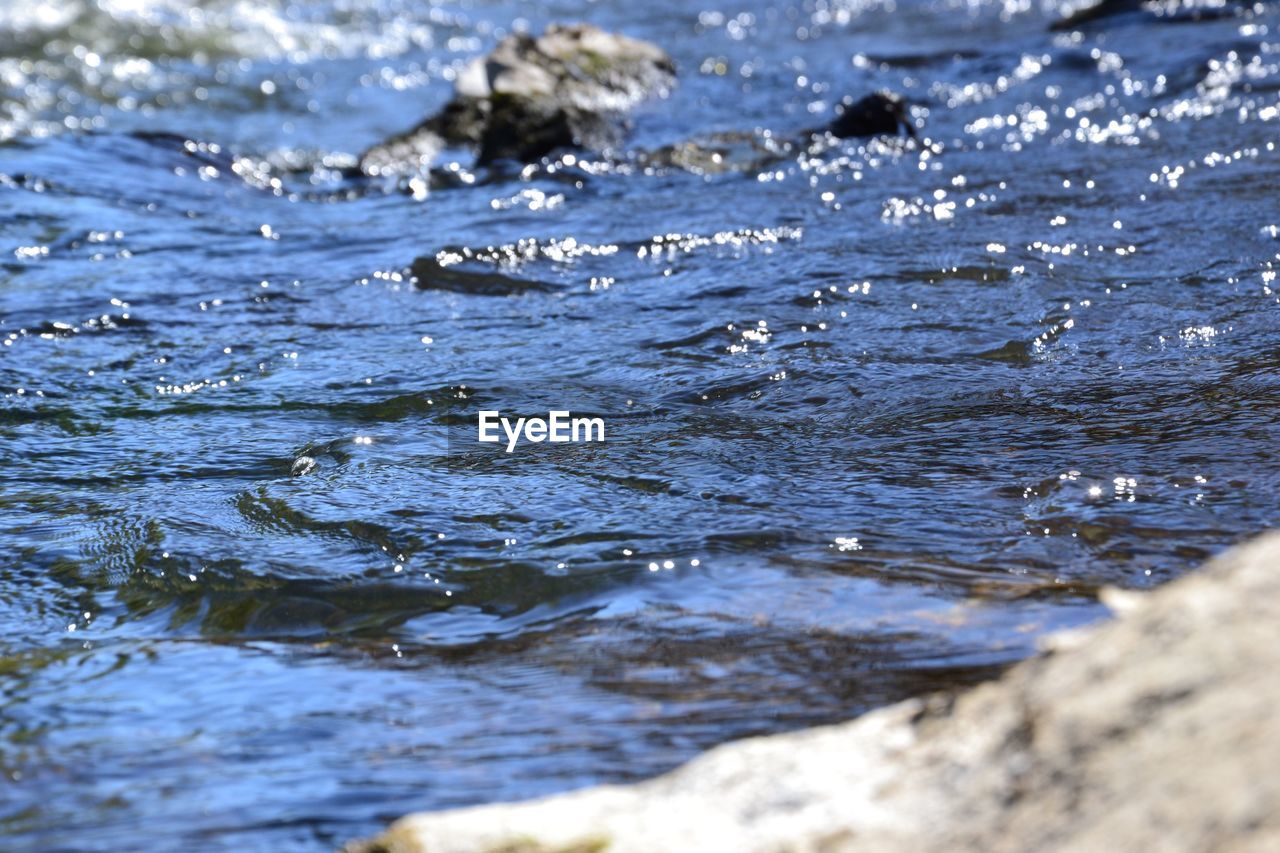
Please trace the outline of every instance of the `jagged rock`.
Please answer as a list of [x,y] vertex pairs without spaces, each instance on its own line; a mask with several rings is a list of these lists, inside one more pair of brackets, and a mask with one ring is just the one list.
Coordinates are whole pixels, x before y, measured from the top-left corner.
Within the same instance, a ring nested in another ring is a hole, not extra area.
[[1048,653],[1011,669],[1002,679],[960,695],[899,703],[845,724],[727,744],[671,773],[639,785],[598,787],[536,801],[409,816],[397,822],[380,838],[348,849],[389,853],[524,853],[670,850],[931,852],[1057,850],[1259,851],[1280,849],[1280,678],[1280,534],[1270,534],[1213,560],[1205,569],[1151,593],[1105,597],[1121,605],[1116,621],[1054,640]]
[[360,170],[367,174],[403,174],[421,171],[447,146],[477,147],[479,163],[501,159],[533,161],[560,147],[603,148],[620,138],[622,116],[641,101],[665,94],[674,83],[674,64],[668,55],[654,44],[603,31],[588,24],[550,25],[540,37],[520,33],[503,39],[491,53],[470,63],[457,78],[454,97],[441,112],[408,131],[370,149],[360,156]]

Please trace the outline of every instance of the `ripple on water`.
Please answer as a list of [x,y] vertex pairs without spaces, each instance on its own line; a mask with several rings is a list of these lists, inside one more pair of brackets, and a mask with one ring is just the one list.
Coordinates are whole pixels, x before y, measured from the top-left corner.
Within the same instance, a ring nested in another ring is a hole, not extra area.
[[[24,847],[130,846],[141,824],[161,846],[331,848],[401,812],[523,797],[654,774],[722,740],[834,720],[907,695],[974,682],[1027,654],[1043,631],[1096,619],[1100,586],[1150,587],[1277,518],[1280,405],[1274,135],[1280,55],[1272,6],[1235,4],[1177,27],[1144,10],[1050,33],[1060,10],[1025,4],[751,3],[728,12],[635,4],[592,9],[594,22],[663,43],[681,67],[680,87],[634,115],[631,138],[620,150],[480,168],[464,150],[402,185],[353,178],[351,157],[444,101],[457,68],[514,25],[583,13],[497,3],[60,0],[0,7],[0,531],[8,547],[0,564],[0,771],[9,787],[0,835]],[[609,441],[533,454],[462,453],[451,442],[480,407],[533,412],[561,405],[607,416]],[[843,98],[884,87],[907,97],[917,138],[849,140],[815,136]]]

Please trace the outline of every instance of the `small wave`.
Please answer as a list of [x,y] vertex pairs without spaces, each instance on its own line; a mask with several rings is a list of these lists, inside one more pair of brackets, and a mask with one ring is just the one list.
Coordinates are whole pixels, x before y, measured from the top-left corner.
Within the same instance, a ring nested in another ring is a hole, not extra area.
[[[419,257],[406,271],[380,275],[413,280],[420,290],[445,290],[482,295],[508,295],[527,292],[554,292],[566,289],[567,285],[521,276],[523,269],[534,264],[549,264],[558,273],[588,260],[604,263],[610,273],[628,261],[661,263],[705,251],[736,253],[751,247],[797,241],[803,238],[803,228],[783,226],[774,228],[744,229],[704,234],[660,234],[644,240],[595,243],[582,242],[573,237],[544,240],[529,238],[502,245],[479,248],[456,246],[443,248],[433,256]],[[590,290],[606,289],[616,281],[611,275],[593,276],[588,284]]]

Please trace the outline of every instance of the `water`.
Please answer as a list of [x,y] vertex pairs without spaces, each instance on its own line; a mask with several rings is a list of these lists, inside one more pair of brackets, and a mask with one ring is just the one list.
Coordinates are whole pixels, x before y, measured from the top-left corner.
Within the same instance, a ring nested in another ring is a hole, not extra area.
[[[425,4],[403,0],[60,1],[0,7],[0,698],[0,842],[17,848],[327,849],[407,811],[525,797],[658,773],[721,741],[836,720],[913,694],[975,682],[1030,653],[1041,632],[1097,619],[1100,584],[1147,589],[1279,519],[1280,301],[1276,292],[1280,39],[1271,7],[1235,8],[1195,25],[1126,17],[1076,37],[1045,31],[1059,10],[1027,3],[745,2],[719,9],[679,3]],[[526,169],[473,170],[464,157],[414,193],[344,182],[333,170],[443,104],[456,69],[518,23],[538,28],[549,20],[584,19],[664,44],[680,64],[681,88],[637,113],[629,150]],[[823,123],[836,100],[884,86],[910,96],[923,141],[852,141],[711,174],[645,165],[642,152],[719,132],[770,129],[781,135]],[[619,427],[609,442],[491,461],[450,453],[445,426],[462,411],[535,398],[602,405]],[[406,275],[415,260],[471,250],[462,267],[495,286],[416,289]]]

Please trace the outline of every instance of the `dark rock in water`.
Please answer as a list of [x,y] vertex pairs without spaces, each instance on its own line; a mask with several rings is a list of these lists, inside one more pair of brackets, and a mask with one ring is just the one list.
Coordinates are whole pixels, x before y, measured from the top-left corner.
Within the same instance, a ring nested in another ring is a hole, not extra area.
[[510,276],[497,269],[489,268],[476,268],[456,263],[445,262],[436,257],[420,257],[414,261],[409,270],[415,287],[422,290],[435,290],[483,296],[511,296],[534,292],[555,292],[563,288],[552,283]]
[[568,104],[496,94],[490,98],[490,113],[481,131],[477,164],[484,165],[503,159],[527,162],[537,160],[557,149],[579,147],[597,149],[606,148],[620,137],[620,129],[606,116]]
[[825,129],[836,137],[845,138],[886,134],[895,135],[903,130],[908,136],[915,137],[915,132],[907,111],[907,104],[901,96],[890,91],[883,90],[861,98],[855,102],[845,99],[837,116]]
[[603,148],[621,137],[621,116],[643,100],[665,94],[674,82],[674,66],[669,56],[654,44],[606,32],[588,24],[550,25],[540,37],[520,33],[503,39],[491,53],[470,63],[457,78],[454,97],[440,112],[409,131],[371,148],[360,156],[360,170],[369,175],[406,174],[424,170],[444,147],[458,146],[477,147],[479,163],[503,159],[533,161],[560,147]]
[[1095,22],[1117,17],[1143,13],[1143,20],[1156,20],[1168,23],[1190,23],[1219,19],[1237,14],[1242,4],[1230,2],[1197,3],[1186,0],[1167,0],[1161,3],[1150,0],[1101,0],[1093,4],[1078,7],[1061,19],[1050,25],[1050,31],[1067,31],[1081,28]]
[[1073,29],[1097,20],[1124,14],[1142,11],[1145,0],[1099,0],[1099,2],[1077,8],[1063,18],[1050,25],[1050,31],[1061,31]]
[[907,112],[907,103],[901,96],[889,91],[880,91],[857,100],[845,99],[836,118],[829,125],[794,135],[780,135],[768,130],[720,133],[696,137],[691,140],[639,154],[636,159],[643,167],[678,168],[701,174],[714,174],[728,172],[751,172],[769,168],[814,143],[825,134],[846,138],[904,134],[914,139],[916,131]]

